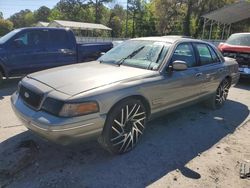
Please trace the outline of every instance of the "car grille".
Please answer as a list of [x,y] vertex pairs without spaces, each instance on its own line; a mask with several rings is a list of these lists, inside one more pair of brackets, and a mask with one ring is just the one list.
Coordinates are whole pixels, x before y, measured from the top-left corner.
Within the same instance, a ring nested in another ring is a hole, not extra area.
[[238,62],[240,66],[246,67],[250,67],[250,53],[235,52],[231,51],[224,51],[223,54],[226,58],[227,57],[235,58],[237,62]]
[[26,87],[22,85],[21,84],[19,91],[19,96],[21,97],[25,104],[29,106],[34,109],[38,110],[40,106],[43,96],[43,94],[36,91],[33,91]]

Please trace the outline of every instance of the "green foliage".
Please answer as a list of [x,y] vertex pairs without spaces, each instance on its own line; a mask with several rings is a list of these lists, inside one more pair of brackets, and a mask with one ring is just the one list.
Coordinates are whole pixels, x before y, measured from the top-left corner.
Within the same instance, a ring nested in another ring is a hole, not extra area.
[[2,36],[9,32],[13,29],[13,23],[12,22],[8,20],[0,19],[0,36]]
[[[33,12],[26,9],[12,15],[9,19],[13,24],[15,28],[30,26],[34,25],[39,21],[65,20],[95,23],[100,23],[108,26],[112,28],[111,35],[113,37],[139,37],[144,36],[167,35],[171,34],[176,35],[189,35],[197,38],[201,38],[203,24],[204,20],[200,17],[207,13],[237,1],[238,0],[157,0],[128,0],[128,10],[120,5],[116,4],[113,8],[107,8],[106,4],[110,2],[116,2],[113,0],[60,0],[54,8],[50,9],[44,6]],[[233,25],[231,30],[234,32],[249,31],[250,24],[249,19]],[[214,27],[212,31],[212,38],[218,38],[221,36],[221,29]],[[81,32],[81,34],[89,34],[96,36],[108,36],[108,33],[103,34],[97,31],[93,32],[89,32]],[[2,14],[0,11],[0,19],[2,18]]]
[[34,11],[34,18],[36,22],[40,21],[47,22],[50,20],[48,19],[51,13],[51,11],[48,7],[44,6],[43,6],[38,9],[39,10]]
[[34,13],[27,9],[25,10],[21,10],[20,12],[16,13],[9,18],[10,21],[14,24],[14,28],[27,27],[32,25],[35,24]]

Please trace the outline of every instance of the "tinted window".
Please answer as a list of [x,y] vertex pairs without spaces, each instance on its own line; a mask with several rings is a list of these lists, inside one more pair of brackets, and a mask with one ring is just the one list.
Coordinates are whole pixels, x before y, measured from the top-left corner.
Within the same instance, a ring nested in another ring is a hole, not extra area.
[[205,44],[195,44],[197,49],[200,60],[201,65],[204,65],[209,64],[213,62],[213,58],[212,57],[209,49],[207,45]]
[[192,67],[196,65],[196,62],[194,53],[192,45],[188,43],[184,43],[186,44],[182,44],[178,45],[174,52],[173,56],[172,57],[172,62],[177,60],[184,61],[187,63],[188,67]]
[[52,46],[55,48],[62,49],[69,48],[70,44],[68,41],[68,36],[66,32],[67,31],[59,30],[52,30],[50,33],[50,41],[52,42]]
[[29,31],[31,32],[26,32],[20,35],[16,38],[14,40],[19,43],[19,47],[26,48],[41,48],[45,46],[47,42],[47,32],[43,31]]

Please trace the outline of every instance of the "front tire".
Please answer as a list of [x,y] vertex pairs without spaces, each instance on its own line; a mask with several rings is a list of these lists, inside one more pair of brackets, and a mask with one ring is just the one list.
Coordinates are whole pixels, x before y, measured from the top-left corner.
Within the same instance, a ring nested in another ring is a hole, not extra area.
[[207,102],[207,106],[214,110],[219,109],[223,106],[227,98],[230,86],[231,86],[230,81],[229,79],[224,79],[220,84],[216,91],[216,92]]
[[115,106],[108,114],[101,138],[99,140],[102,146],[110,152],[114,154],[120,154],[125,153],[132,150],[137,144],[142,135],[146,125],[147,115],[146,109],[140,100],[134,99],[127,99]]

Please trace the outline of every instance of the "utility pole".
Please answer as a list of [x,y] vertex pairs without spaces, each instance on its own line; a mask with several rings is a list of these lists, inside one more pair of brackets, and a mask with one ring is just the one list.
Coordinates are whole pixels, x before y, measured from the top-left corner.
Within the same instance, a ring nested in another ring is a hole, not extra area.
[[127,38],[128,26],[128,0],[127,1],[127,5],[126,18],[126,27],[125,38]]

